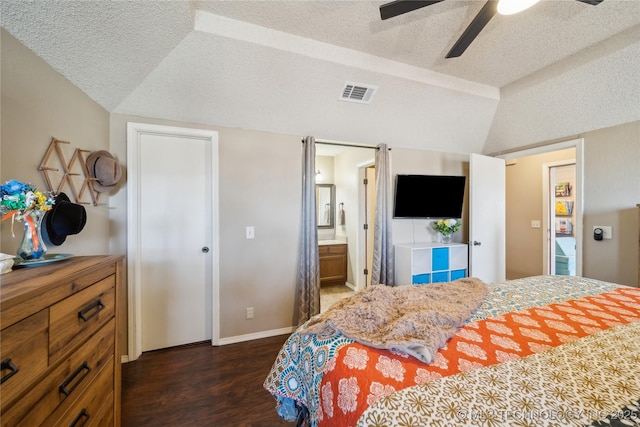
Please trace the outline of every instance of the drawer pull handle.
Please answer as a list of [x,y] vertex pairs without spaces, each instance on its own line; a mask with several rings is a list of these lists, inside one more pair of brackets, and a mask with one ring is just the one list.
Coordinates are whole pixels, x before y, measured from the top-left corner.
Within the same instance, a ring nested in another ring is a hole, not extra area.
[[[83,362],[83,364],[76,369],[59,387],[59,392],[65,394],[65,396],[69,396],[82,381],[91,371],[91,369],[87,362]],[[84,371],[83,375],[76,380],[76,378]],[[72,386],[69,389],[68,386],[73,382]]]
[[7,380],[17,373],[19,370],[19,368],[13,364],[12,359],[8,358],[3,360],[0,363],[0,370],[5,371],[5,370],[9,370],[10,372],[3,376],[0,380],[0,384],[4,383]]
[[[98,299],[80,311],[78,313],[78,317],[82,319],[86,322],[87,321],[99,313],[105,306],[101,299]],[[87,317],[87,313],[91,313],[88,315]]]
[[80,412],[75,418],[69,426],[70,427],[80,427],[84,426],[89,419],[90,415],[87,410],[84,407]]

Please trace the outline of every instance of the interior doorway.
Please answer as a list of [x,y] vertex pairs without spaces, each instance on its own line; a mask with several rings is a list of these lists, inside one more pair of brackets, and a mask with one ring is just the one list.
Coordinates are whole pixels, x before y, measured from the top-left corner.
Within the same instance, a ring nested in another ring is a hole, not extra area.
[[[211,339],[212,344],[218,344],[218,285],[218,151],[217,132],[212,131],[128,122],[127,151],[128,183],[127,242],[129,328],[128,333],[129,360],[135,360],[145,351]],[[190,221],[176,223],[174,200],[166,194],[179,194],[191,203]]]
[[321,182],[335,186],[335,227],[318,229],[318,241],[334,239],[347,244],[347,282],[339,289],[320,288],[321,311],[325,309],[329,304],[366,287],[370,279],[370,274],[373,242],[373,219],[375,211],[375,146],[360,146],[343,143],[325,143],[316,141],[316,168],[321,177]]
[[[506,258],[507,280],[542,274],[549,274],[551,261],[555,262],[555,256],[549,253],[556,247],[550,243],[552,231],[555,235],[555,218],[551,219],[550,210],[552,203],[549,196],[550,187],[548,167],[561,160],[565,161],[570,160],[575,163],[575,181],[572,188],[572,199],[575,216],[572,220],[573,236],[575,240],[575,275],[582,275],[583,210],[584,154],[584,140],[579,138],[497,156],[506,160],[506,203],[507,207],[506,230]],[[524,170],[523,175],[515,180],[513,175],[519,170]],[[564,153],[564,157],[558,157],[559,153]]]

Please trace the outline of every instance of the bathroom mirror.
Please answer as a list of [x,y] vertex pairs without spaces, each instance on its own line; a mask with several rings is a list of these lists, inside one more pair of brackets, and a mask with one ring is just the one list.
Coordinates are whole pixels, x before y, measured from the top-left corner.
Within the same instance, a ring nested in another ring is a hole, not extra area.
[[331,184],[316,184],[316,204],[318,228],[334,228],[335,206],[335,185]]

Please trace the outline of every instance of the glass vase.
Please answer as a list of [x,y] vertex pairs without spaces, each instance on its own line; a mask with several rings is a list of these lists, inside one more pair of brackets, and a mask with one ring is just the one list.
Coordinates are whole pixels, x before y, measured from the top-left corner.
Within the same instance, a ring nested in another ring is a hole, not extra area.
[[22,215],[22,220],[24,227],[24,235],[21,243],[17,251],[17,255],[24,260],[33,261],[43,259],[47,251],[46,246],[42,238],[41,231],[42,220],[44,217],[45,211],[31,211]]
[[452,241],[452,235],[450,234],[444,234],[440,233],[440,243],[445,244],[450,244]]

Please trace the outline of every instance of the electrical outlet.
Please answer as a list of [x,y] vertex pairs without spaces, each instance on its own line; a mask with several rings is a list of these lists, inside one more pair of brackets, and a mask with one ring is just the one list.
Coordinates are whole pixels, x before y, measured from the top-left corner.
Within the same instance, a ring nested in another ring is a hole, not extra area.
[[254,307],[247,307],[246,310],[246,319],[253,319],[254,317]]
[[541,228],[541,222],[538,220],[532,220],[531,223],[531,228]]

